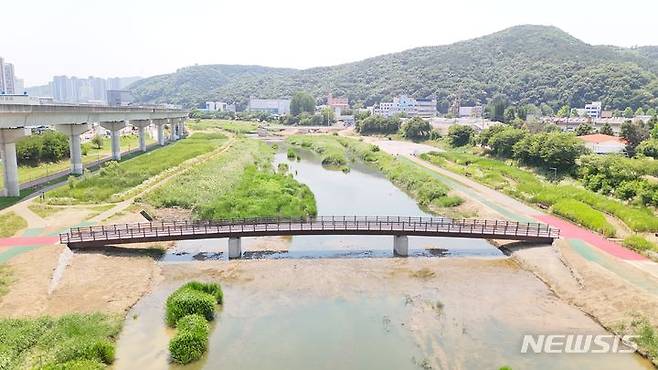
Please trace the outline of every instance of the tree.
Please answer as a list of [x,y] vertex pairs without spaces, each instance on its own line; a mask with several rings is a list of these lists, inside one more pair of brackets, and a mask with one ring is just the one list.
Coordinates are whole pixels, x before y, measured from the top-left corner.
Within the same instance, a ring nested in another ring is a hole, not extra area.
[[635,150],[638,145],[649,137],[649,132],[640,124],[629,121],[625,121],[621,126],[621,131],[620,136],[625,139],[627,143],[626,148],[627,154],[631,157],[635,155]]
[[511,107],[507,107],[504,112],[504,122],[508,123],[513,122],[516,118],[516,110],[514,107],[510,106]]
[[656,116],[657,114],[656,109],[653,108],[649,108],[646,112],[645,114],[651,116]]
[[658,160],[658,139],[649,139],[640,143],[636,148],[636,153],[647,157],[651,157]]
[[469,144],[474,134],[474,131],[472,127],[463,125],[453,125],[449,127],[447,136],[448,142],[451,146],[456,147],[460,147]]
[[330,125],[334,123],[336,121],[335,114],[334,110],[329,107],[324,107],[326,108],[323,108],[320,114],[321,114],[323,120],[323,124],[326,125]]
[[496,134],[510,127],[509,125],[501,124],[495,124],[488,127],[481,132],[477,137],[477,143],[484,147],[484,146],[488,146],[490,138]]
[[565,118],[570,116],[571,109],[569,105],[564,105],[558,110],[557,115],[559,117]]
[[583,143],[572,134],[560,132],[552,132],[533,135],[528,135],[514,145],[513,150],[514,157],[522,162],[547,168],[551,167],[563,170],[571,170],[575,165],[576,159],[587,151]]
[[541,111],[541,114],[545,116],[552,116],[555,114],[553,108],[549,105],[545,103],[542,103],[540,107]]
[[315,99],[309,94],[305,92],[297,92],[293,97],[290,103],[290,111],[293,116],[296,116],[304,112],[311,114],[315,113]]
[[583,122],[576,128],[575,132],[577,136],[581,136],[588,135],[594,132],[594,130],[591,124],[587,122]]
[[501,94],[496,94],[487,106],[487,111],[490,120],[500,122],[504,122],[505,118],[504,115],[505,111],[509,104],[509,99],[505,95]]
[[626,108],[623,112],[623,117],[628,118],[632,118],[634,117],[634,113],[632,109],[630,107],[626,107]]
[[599,130],[599,132],[600,134],[613,136],[614,134],[614,133],[610,125],[606,122]]
[[513,154],[513,146],[524,138],[529,134],[526,130],[509,127],[506,128],[492,135],[488,141],[490,149],[497,155],[503,157],[511,157]]
[[396,116],[386,117],[379,115],[373,115],[357,121],[355,126],[355,130],[362,135],[381,134],[394,134],[398,132],[400,128],[401,122],[400,118]]
[[643,109],[641,108],[643,107],[638,107],[638,108],[635,112],[635,116],[641,116],[645,115],[645,113]]
[[429,138],[432,128],[429,122],[419,117],[414,117],[404,122],[401,128],[402,135],[407,138],[414,140],[424,140]]
[[100,135],[96,134],[91,140],[91,142],[97,150],[98,149],[102,149],[104,144],[103,139]]

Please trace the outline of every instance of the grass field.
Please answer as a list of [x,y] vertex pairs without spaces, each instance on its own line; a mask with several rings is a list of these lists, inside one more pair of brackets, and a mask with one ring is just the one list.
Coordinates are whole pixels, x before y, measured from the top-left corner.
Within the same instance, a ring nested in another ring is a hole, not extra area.
[[264,143],[248,139],[240,139],[221,155],[198,166],[155,190],[146,196],[146,201],[157,207],[179,207],[193,210],[195,217],[202,219],[217,219],[235,217],[275,216],[304,216],[316,213],[315,200],[309,188],[297,182],[289,175],[275,172],[271,164],[273,149]]
[[421,158],[435,164],[468,177],[526,202],[548,206],[556,213],[561,212],[565,215],[564,202],[555,209],[555,205],[562,201],[569,200],[571,205],[577,205],[577,211],[570,211],[568,218],[584,226],[589,227],[604,234],[609,234],[609,229],[613,227],[607,222],[601,222],[605,212],[616,217],[626,224],[632,230],[638,232],[658,232],[658,219],[650,209],[626,204],[622,202],[571,184],[557,184],[547,181],[531,171],[519,168],[512,164],[488,157],[484,157],[465,151],[453,150],[448,152],[422,154]]
[[0,215],[0,237],[10,237],[16,234],[18,231],[27,227],[27,222],[21,217],[12,212],[10,212]]
[[[18,174],[20,183],[24,183],[48,176],[61,171],[67,170],[71,167],[69,158],[56,162],[39,164],[39,166],[31,166],[23,165],[19,162]],[[88,164],[94,162],[107,156],[111,153],[111,144],[109,138],[104,138],[104,146],[100,149],[96,149],[90,145],[87,154],[82,156],[82,160],[84,164]],[[138,137],[134,135],[121,136],[121,147],[123,151],[136,148],[138,145]],[[147,144],[155,142],[147,136]],[[4,178],[0,177],[0,188],[4,183]],[[3,166],[0,162],[0,173],[2,172]]]
[[342,169],[347,165],[348,161],[343,145],[338,141],[336,137],[323,135],[323,136],[295,135],[288,137],[287,141],[292,144],[298,146],[311,150],[321,155],[323,165],[336,167]]
[[206,120],[198,120],[200,121],[193,120],[187,121],[186,125],[190,130],[200,131],[214,129],[220,129],[237,134],[255,133],[259,126],[259,122],[224,120],[217,120],[210,119]]
[[118,316],[110,316],[102,314],[69,314],[57,318],[45,317],[30,319],[0,319],[0,369],[101,369],[114,362],[115,341],[121,327],[122,318]]
[[100,170],[92,174],[77,178],[70,178],[69,185],[51,191],[46,194],[49,203],[54,204],[89,203],[94,203],[120,200],[120,194],[131,189],[152,177],[187,160],[209,152],[221,145],[227,140],[226,136],[218,133],[208,134],[198,133],[188,138],[119,163],[115,162],[110,162]]

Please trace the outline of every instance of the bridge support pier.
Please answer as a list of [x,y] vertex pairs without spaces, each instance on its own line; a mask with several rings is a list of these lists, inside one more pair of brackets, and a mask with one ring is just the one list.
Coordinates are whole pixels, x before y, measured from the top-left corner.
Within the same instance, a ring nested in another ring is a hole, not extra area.
[[405,235],[395,235],[394,238],[394,255],[396,256],[407,257],[408,255],[408,237]]
[[81,140],[80,135],[90,129],[90,125],[87,123],[83,124],[61,124],[55,125],[55,128],[69,137],[71,169],[71,173],[75,175],[81,175],[83,172],[83,165],[81,153]]
[[112,156],[113,160],[117,161],[121,160],[120,137],[120,131],[126,127],[126,121],[115,121],[113,122],[101,122],[101,126],[111,132],[111,138]]
[[228,241],[228,255],[229,259],[234,259],[241,258],[242,254],[241,245],[241,238],[237,237],[231,237]]
[[147,151],[146,140],[146,128],[151,124],[151,120],[134,120],[130,122],[133,126],[138,128],[139,142],[139,147],[140,151],[145,152]]
[[18,174],[18,167],[15,142],[25,135],[25,130],[21,128],[6,128],[0,129],[0,156],[4,165],[3,176],[4,174],[4,196],[12,197],[20,195],[20,190]]
[[155,124],[157,128],[157,141],[160,146],[164,146],[166,142],[165,131],[164,132],[165,125],[168,121],[165,119],[154,119],[152,124]]
[[176,118],[171,118],[173,119],[169,119],[170,125],[170,141],[174,142],[178,140],[178,119]]

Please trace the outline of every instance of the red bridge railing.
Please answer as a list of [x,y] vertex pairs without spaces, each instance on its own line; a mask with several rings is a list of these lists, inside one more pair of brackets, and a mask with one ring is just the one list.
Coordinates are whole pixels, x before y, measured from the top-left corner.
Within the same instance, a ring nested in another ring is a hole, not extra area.
[[523,223],[501,220],[457,219],[425,217],[379,216],[323,216],[310,218],[254,218],[228,219],[212,221],[164,221],[80,227],[71,228],[68,233],[60,234],[60,243],[72,246],[136,243],[149,241],[232,237],[266,235],[343,234],[380,234],[385,235],[398,234],[455,237],[530,240],[551,240],[559,237],[559,230],[542,223]]

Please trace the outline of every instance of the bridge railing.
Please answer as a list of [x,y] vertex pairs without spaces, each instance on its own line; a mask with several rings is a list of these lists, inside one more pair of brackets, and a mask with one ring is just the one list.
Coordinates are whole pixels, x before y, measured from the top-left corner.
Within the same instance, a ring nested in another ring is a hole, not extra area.
[[239,218],[210,221],[164,221],[111,225],[92,226],[71,228],[67,234],[60,234],[60,242],[65,244],[78,242],[145,238],[150,237],[161,237],[229,233],[263,232],[324,231],[382,231],[469,234],[530,237],[559,238],[559,230],[542,223],[521,223],[512,221],[496,220],[458,219],[427,217],[381,216],[323,216],[307,218]]

